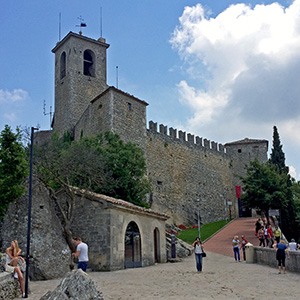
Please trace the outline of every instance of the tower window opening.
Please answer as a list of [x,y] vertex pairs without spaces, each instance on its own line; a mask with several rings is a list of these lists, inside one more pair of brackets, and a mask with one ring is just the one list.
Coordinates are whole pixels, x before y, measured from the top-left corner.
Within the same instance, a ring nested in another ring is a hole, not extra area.
[[238,149],[238,153],[241,153],[243,151],[240,149]]
[[131,111],[132,107],[131,103],[130,102],[126,103],[128,104],[128,110]]
[[83,71],[84,75],[91,76],[91,77],[95,77],[95,64],[94,53],[92,51],[88,50],[84,51],[84,62]]
[[64,78],[66,75],[66,54],[64,51],[61,55],[60,62],[60,79]]

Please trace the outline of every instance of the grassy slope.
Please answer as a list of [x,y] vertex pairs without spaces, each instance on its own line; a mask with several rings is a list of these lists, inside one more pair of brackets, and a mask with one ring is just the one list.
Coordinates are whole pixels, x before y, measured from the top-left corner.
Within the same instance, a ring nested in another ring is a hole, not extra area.
[[[202,225],[201,228],[200,233],[201,237],[201,241],[204,241],[220,229],[230,222],[230,220],[226,221],[224,220],[223,220],[211,223]],[[182,240],[190,244],[192,244],[197,236],[198,236],[198,228],[194,228],[196,229],[188,229],[180,231],[177,237]]]

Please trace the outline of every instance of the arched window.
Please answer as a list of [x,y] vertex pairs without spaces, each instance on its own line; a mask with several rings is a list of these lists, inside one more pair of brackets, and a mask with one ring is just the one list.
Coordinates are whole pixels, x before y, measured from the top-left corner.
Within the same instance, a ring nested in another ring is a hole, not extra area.
[[66,54],[64,51],[61,55],[60,60],[60,79],[64,78],[66,75]]
[[125,268],[131,268],[140,267],[142,266],[141,247],[141,238],[140,234],[139,229],[136,223],[132,221],[128,224],[125,235]]
[[91,77],[95,77],[95,58],[94,53],[90,50],[85,50],[84,53],[84,62],[83,71],[84,75],[91,76]]

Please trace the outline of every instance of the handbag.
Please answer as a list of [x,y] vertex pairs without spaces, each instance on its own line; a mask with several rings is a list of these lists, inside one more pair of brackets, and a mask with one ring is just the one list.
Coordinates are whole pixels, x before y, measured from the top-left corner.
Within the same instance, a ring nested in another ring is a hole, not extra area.
[[203,250],[202,255],[202,257],[206,257],[206,254]]

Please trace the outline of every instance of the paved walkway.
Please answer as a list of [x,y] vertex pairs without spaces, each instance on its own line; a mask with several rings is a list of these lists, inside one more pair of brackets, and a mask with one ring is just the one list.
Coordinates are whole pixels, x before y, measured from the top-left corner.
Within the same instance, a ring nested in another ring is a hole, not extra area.
[[[256,264],[236,263],[232,256],[231,239],[235,235],[245,234],[249,241],[257,245],[257,239],[254,235],[254,224],[257,219],[240,219],[231,223],[219,233],[204,244],[208,255],[204,260],[202,273],[196,273],[194,256],[189,257],[178,263],[157,264],[146,268],[129,269],[110,272],[94,272],[88,273],[103,293],[105,300],[149,300],[162,299],[167,300],[222,299],[241,299],[245,300],[262,299],[299,299],[299,288],[300,274],[292,273],[279,275],[276,268]],[[54,290],[61,280],[49,280],[30,283],[31,294],[28,299],[33,300],[38,300],[49,290]]]
[[258,218],[242,218],[233,221],[223,229],[206,242],[204,246],[207,251],[211,251],[217,253],[229,256],[233,256],[232,242],[234,235],[238,235],[241,241],[241,235],[244,235],[248,242],[249,242],[255,246],[258,246],[259,241],[257,237],[255,237],[255,223]]
[[[232,257],[226,256],[211,252],[207,252],[207,256],[204,260],[203,273],[197,273],[195,267],[195,261],[194,256],[189,257],[178,263],[171,263],[159,264],[145,268],[129,269],[111,272],[96,272],[88,273],[92,278],[103,293],[105,300],[138,300],[142,299],[149,300],[161,299],[166,300],[222,299],[241,299],[245,300],[262,299],[266,300],[283,299],[299,299],[299,287],[300,275],[293,273],[284,274],[279,275],[276,268],[254,264],[248,264],[244,262],[236,263]],[[33,282],[29,285],[32,291],[28,299],[33,300],[37,300],[49,290],[53,290],[58,284],[60,280],[51,280],[47,281]]]

